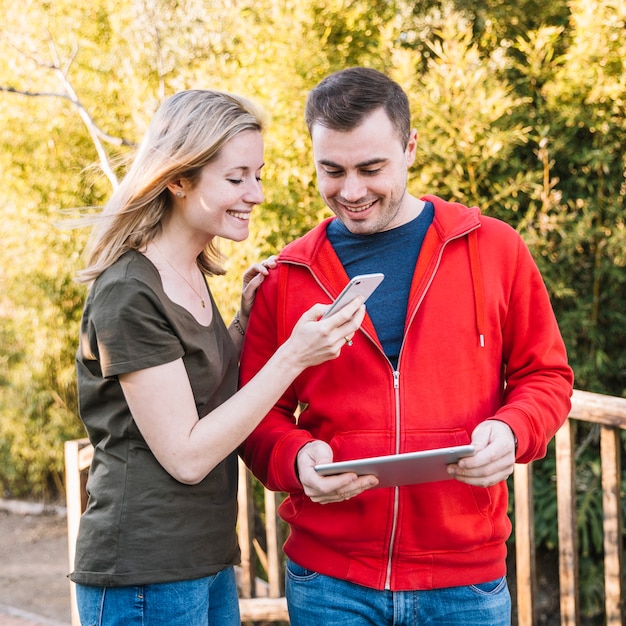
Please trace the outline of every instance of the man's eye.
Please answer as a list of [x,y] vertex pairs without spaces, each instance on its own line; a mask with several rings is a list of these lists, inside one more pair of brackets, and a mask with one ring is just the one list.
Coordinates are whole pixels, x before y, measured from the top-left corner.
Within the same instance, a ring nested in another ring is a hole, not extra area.
[[336,177],[342,175],[342,171],[338,170],[325,170],[326,175],[330,176],[331,177]]
[[377,174],[381,172],[381,168],[377,168],[375,169],[371,169],[363,170],[363,174],[368,176],[372,176]]

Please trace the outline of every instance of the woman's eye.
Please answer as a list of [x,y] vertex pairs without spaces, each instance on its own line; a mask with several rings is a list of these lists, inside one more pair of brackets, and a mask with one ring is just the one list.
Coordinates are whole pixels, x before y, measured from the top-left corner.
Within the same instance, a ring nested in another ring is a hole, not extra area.
[[240,179],[228,179],[229,182],[236,185],[240,184],[244,181]]

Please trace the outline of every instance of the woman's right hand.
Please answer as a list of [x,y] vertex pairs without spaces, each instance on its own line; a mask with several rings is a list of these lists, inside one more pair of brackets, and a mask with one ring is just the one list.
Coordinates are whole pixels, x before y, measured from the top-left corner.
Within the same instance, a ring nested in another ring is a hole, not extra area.
[[354,333],[360,328],[366,312],[362,297],[358,297],[337,312],[325,319],[320,319],[330,305],[317,304],[303,314],[295,326],[285,346],[303,369],[338,357],[344,347],[349,350]]

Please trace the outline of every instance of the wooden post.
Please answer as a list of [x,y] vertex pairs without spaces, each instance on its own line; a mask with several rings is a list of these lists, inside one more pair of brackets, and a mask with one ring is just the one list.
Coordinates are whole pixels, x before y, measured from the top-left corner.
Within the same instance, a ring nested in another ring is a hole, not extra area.
[[251,598],[256,596],[256,558],[253,545],[254,537],[254,504],[250,472],[240,458],[239,460],[238,504],[239,508],[238,517],[238,533],[241,552],[241,567],[240,594],[241,598]]
[[573,422],[568,419],[556,434],[556,460],[559,555],[560,605],[562,626],[579,626],[578,562],[578,550],[576,514],[576,497],[574,467],[574,451]]
[[619,430],[602,425],[601,430],[601,452],[602,474],[603,508],[604,520],[603,524],[604,546],[605,594],[606,626],[624,626],[624,610],[622,596],[622,579],[621,575],[623,565],[622,546],[622,515],[620,491],[621,479],[621,442]]
[[283,537],[281,521],[277,513],[278,505],[281,499],[281,495],[265,489],[265,511],[268,565],[267,569],[269,588],[269,597],[274,598],[278,598],[284,595],[284,583],[283,566],[281,558]]
[[514,472],[515,526],[516,573],[518,626],[533,626],[535,622],[536,575],[535,560],[535,528],[534,521],[532,473],[532,463],[527,464],[516,464]]
[[[87,501],[86,481],[88,472],[93,456],[93,448],[87,439],[66,441],[64,445],[65,477],[68,539],[68,558],[70,571],[74,569],[75,550],[80,518],[86,507]],[[80,622],[76,602],[75,584],[70,581],[70,614],[72,626],[80,626]]]

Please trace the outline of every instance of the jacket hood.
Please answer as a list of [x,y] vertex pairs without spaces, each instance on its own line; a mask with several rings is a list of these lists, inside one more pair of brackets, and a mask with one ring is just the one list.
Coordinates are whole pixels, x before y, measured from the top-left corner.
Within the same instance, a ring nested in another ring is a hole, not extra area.
[[[446,201],[434,195],[424,195],[420,199],[426,202],[432,202],[435,209],[432,227],[436,236],[425,241],[425,246],[440,247],[454,239],[467,236],[474,294],[476,325],[479,345],[484,348],[484,325],[485,321],[484,302],[484,283],[480,263],[478,245],[477,230],[480,226],[480,211],[478,207],[468,207],[460,203]],[[331,217],[324,220],[301,238],[287,245],[281,252],[277,260],[316,268],[316,274],[325,287],[330,287],[326,282],[327,277],[336,275],[337,258],[326,234],[327,225],[337,217]]]

